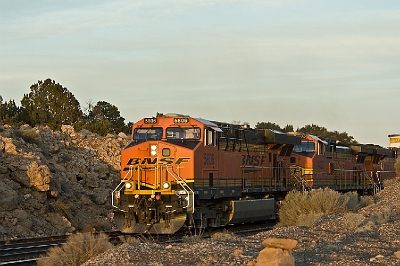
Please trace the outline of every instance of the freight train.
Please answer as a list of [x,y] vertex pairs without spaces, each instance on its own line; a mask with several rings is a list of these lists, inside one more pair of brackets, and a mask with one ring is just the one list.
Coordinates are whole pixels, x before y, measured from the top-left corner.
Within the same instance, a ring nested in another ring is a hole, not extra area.
[[172,234],[184,227],[203,229],[228,225],[272,219],[276,219],[276,201],[283,199],[286,193],[294,189],[303,190],[326,187],[341,191],[376,192],[382,188],[382,179],[395,177],[394,165],[397,152],[374,145],[362,145],[346,146],[337,142],[302,133],[285,133],[268,129],[253,129],[247,126],[207,120],[179,114],[158,114],[154,117],[143,118],[132,126],[131,142],[121,151],[121,181],[112,193],[112,203],[114,211],[114,222],[120,231],[130,233]]

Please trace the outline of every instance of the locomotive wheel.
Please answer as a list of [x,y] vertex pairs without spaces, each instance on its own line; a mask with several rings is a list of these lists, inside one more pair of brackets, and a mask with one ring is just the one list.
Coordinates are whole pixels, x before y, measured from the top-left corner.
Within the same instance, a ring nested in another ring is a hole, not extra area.
[[152,225],[138,224],[136,226],[136,233],[162,234],[173,234],[175,233],[184,226],[187,217],[187,213],[180,213],[178,214],[174,214],[169,221],[161,221],[158,223],[150,224]]

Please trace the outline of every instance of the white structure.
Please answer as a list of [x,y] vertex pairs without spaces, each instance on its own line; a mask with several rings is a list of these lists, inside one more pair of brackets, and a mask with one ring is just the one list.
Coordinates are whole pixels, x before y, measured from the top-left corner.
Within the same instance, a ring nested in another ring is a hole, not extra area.
[[393,135],[388,135],[389,139],[389,147],[393,147],[400,148],[400,134],[391,134]]

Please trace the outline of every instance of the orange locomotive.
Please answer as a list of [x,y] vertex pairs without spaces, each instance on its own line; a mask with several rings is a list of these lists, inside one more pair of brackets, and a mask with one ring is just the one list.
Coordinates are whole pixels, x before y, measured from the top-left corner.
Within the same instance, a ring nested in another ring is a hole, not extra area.
[[275,219],[275,200],[268,195],[273,192],[284,193],[292,188],[293,182],[290,171],[290,156],[294,146],[300,143],[300,138],[269,130],[253,130],[242,126],[208,121],[204,119],[175,114],[157,114],[156,117],[144,118],[133,125],[131,143],[121,151],[121,182],[113,192],[114,220],[121,231],[141,233],[174,233],[184,225],[198,228],[217,227],[229,224],[271,219]]
[[383,148],[379,146],[371,144],[364,145],[360,144],[348,146],[342,145],[335,141],[328,141],[312,135],[297,133],[291,133],[302,138],[301,145],[295,146],[293,154],[291,158],[292,166],[297,170],[296,174],[303,180],[303,184],[311,188],[319,188],[328,187],[340,191],[357,191],[361,194],[370,193],[375,193],[382,188],[382,180],[396,177],[395,176],[394,166],[397,156],[396,150]]
[[[367,178],[365,173],[370,170],[376,173],[376,163],[380,163],[386,155],[375,149],[378,156],[371,160],[356,160],[363,154],[363,150],[355,154],[354,149],[334,144],[310,135],[287,134],[267,129],[252,129],[245,126],[218,122],[176,114],[157,114],[156,117],[144,118],[133,125],[131,142],[121,152],[121,183],[113,190],[112,201],[114,209],[114,219],[119,230],[129,233],[147,233],[172,234],[184,226],[197,228],[218,227],[230,224],[276,219],[275,199],[282,199],[291,189],[310,189],[314,187],[329,187],[340,190],[368,190],[377,185],[375,177]],[[352,171],[351,179],[348,176],[347,169]],[[369,155],[364,158],[373,158]]]

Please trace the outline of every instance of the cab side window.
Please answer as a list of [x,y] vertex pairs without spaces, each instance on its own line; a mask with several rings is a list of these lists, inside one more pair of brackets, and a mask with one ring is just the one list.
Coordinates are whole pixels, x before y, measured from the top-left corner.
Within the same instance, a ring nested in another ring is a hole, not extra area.
[[216,146],[217,142],[217,134],[214,130],[206,128],[205,131],[205,141],[204,139],[205,146]]

